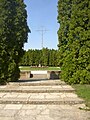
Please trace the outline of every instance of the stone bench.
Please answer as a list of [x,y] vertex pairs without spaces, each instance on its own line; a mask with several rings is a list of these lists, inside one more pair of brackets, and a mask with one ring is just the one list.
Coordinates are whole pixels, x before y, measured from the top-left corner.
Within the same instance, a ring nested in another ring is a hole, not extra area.
[[24,71],[20,71],[20,79],[30,79],[30,77],[31,71],[27,71],[23,70]]
[[59,79],[60,77],[60,75],[61,71],[56,71],[52,70],[54,71],[47,71],[47,78],[50,79]]
[[26,71],[22,70],[24,71],[20,71],[20,79],[25,79],[23,80],[32,78],[35,79],[59,79],[59,78],[61,71],[57,70],[53,71],[55,70],[50,71],[52,70],[47,71],[45,70],[40,71],[42,70],[34,71]]

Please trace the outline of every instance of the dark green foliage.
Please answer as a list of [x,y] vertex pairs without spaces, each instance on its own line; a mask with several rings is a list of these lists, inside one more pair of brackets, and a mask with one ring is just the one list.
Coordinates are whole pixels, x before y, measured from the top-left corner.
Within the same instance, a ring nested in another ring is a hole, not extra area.
[[41,49],[43,50],[36,50],[38,49],[33,50],[31,49],[27,51],[25,51],[25,53],[22,59],[23,60],[21,60],[19,65],[26,66],[38,66],[40,64],[43,66],[57,66],[57,50],[45,48]]
[[[71,84],[74,83],[74,84],[78,83],[82,84],[86,83],[90,83],[90,1],[88,0],[72,0],[71,2],[69,1],[71,0],[59,0],[58,5],[58,21],[60,24],[60,28],[58,32],[59,44],[59,56],[58,63],[61,67],[62,65],[62,79],[63,79],[67,82]],[[71,3],[69,4],[67,3],[69,2]],[[67,4],[67,7],[66,5]],[[65,19],[62,19],[63,18]]]
[[27,14],[25,8],[26,7],[23,1],[24,0],[0,0],[0,83],[2,84],[6,83],[10,81],[14,81],[18,79],[19,77],[19,69],[18,64],[23,54],[23,49],[22,49],[24,44],[27,40],[27,36],[28,36],[29,29],[27,25]]

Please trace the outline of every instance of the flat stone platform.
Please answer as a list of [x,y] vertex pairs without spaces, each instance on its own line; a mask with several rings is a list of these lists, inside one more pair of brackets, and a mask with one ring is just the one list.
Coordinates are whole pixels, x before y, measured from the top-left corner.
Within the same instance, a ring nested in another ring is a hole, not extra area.
[[[0,120],[90,120],[90,113],[88,110],[87,112],[82,110],[77,109],[80,107],[81,107],[81,104],[70,106],[72,105],[29,105],[17,104],[19,105],[15,104],[0,104]],[[84,107],[83,103],[82,106],[82,107]]]
[[29,78],[38,79],[59,79],[59,78],[61,71],[62,70],[35,70],[31,71],[27,70],[21,70],[20,73],[20,79],[31,79]]

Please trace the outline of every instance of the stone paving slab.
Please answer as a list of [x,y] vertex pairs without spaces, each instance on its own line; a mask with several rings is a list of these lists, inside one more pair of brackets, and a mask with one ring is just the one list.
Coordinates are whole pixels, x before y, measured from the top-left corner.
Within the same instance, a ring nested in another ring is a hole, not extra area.
[[13,117],[0,117],[0,120],[15,120],[15,118]]
[[14,110],[4,109],[6,110],[2,109],[0,111],[0,117],[14,117],[16,115],[17,111],[18,110]]
[[80,110],[79,107],[85,107],[85,105],[84,104],[72,105],[74,106],[70,105],[25,105],[21,104],[17,105],[16,104],[12,105],[10,104],[8,105],[3,105],[4,107],[0,109],[0,120],[90,120],[90,111],[88,111]]

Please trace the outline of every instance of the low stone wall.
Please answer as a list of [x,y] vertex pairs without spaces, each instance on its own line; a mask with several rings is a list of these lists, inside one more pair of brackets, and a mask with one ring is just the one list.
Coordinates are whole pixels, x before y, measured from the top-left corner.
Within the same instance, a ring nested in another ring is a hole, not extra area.
[[23,80],[32,78],[33,79],[59,79],[59,78],[61,71],[21,71],[20,74],[20,79]]

